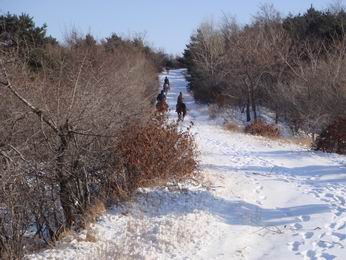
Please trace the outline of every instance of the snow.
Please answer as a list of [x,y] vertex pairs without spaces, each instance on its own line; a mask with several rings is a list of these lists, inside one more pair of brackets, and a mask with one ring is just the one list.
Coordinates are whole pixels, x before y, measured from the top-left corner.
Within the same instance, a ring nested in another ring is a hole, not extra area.
[[[171,70],[168,75],[171,85],[168,100],[171,109],[169,115],[172,121],[177,118],[174,110],[177,96],[181,90],[188,109],[187,115],[180,127],[185,128],[192,120],[194,124],[193,129],[200,152],[199,158],[201,170],[207,185],[183,185],[182,192],[168,188],[140,189],[134,199],[112,208],[86,231],[81,232],[72,242],[61,242],[54,248],[26,257],[31,259],[228,259],[346,259],[346,166],[346,156],[311,151],[295,144],[226,131],[218,119],[211,120],[208,115],[208,106],[196,104],[186,88],[185,70]],[[91,232],[96,238],[96,242],[85,242],[86,232]],[[162,82],[166,74],[159,76]]]

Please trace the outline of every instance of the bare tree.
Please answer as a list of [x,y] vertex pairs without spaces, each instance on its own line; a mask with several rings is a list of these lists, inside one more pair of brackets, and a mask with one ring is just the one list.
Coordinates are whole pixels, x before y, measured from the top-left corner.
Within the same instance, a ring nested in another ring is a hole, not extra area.
[[[22,247],[24,234],[30,226],[34,225],[35,234],[47,242],[55,239],[66,228],[83,226],[85,213],[98,199],[107,200],[114,189],[111,185],[117,160],[114,148],[119,139],[118,132],[132,120],[144,121],[150,117],[152,107],[151,102],[157,87],[156,68],[141,49],[130,45],[115,49],[112,53],[106,51],[104,47],[93,42],[90,38],[73,40],[67,47],[46,47],[42,70],[33,73],[23,60],[14,53],[2,51],[0,55],[0,94],[2,101],[0,107],[0,156],[1,162],[0,177],[1,181],[0,194],[0,243],[1,247],[0,256],[12,258],[10,254]],[[18,254],[23,251],[17,250]]]

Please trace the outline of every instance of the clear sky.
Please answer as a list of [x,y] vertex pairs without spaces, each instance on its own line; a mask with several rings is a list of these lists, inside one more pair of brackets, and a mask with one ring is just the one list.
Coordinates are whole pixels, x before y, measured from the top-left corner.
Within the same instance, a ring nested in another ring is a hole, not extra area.
[[[0,13],[8,12],[18,14],[23,12],[33,16],[37,25],[48,24],[48,33],[59,40],[63,40],[66,33],[74,29],[82,33],[91,33],[98,39],[106,37],[115,32],[123,36],[128,36],[137,33],[144,33],[147,41],[157,48],[163,48],[167,53],[177,54],[181,53],[188,42],[191,34],[203,20],[208,19],[217,20],[225,14],[235,16],[239,22],[243,24],[251,21],[252,16],[256,13],[260,4],[269,1],[249,0],[173,0],[169,1],[161,0],[0,0]],[[326,8],[333,0],[272,0],[273,5],[283,14],[304,12],[311,4],[318,9]]]

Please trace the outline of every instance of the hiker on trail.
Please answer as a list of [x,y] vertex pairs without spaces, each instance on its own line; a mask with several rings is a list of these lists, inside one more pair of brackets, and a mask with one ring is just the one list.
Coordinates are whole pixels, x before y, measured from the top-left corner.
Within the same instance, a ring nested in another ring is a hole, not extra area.
[[164,89],[163,91],[162,89],[160,94],[158,94],[157,99],[158,102],[161,102],[166,100],[166,97],[164,93]]
[[183,103],[183,96],[181,91],[177,99],[177,105],[181,103]]

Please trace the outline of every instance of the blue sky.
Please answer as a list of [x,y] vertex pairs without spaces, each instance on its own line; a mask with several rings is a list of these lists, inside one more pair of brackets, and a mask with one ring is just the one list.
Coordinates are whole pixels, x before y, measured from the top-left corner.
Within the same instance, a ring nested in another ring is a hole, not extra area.
[[[235,16],[239,22],[243,24],[251,21],[252,16],[256,13],[260,4],[269,1],[245,0],[173,0],[169,1],[159,0],[0,0],[0,13],[8,12],[18,14],[24,12],[34,17],[36,24],[41,25],[46,22],[48,26],[48,33],[60,40],[73,28],[82,33],[91,33],[99,39],[109,36],[113,31],[125,37],[137,33],[145,34],[145,39],[155,47],[164,49],[168,53],[177,54],[181,53],[188,42],[191,34],[204,19],[212,19],[216,21],[225,14]],[[304,12],[311,4],[318,9],[326,8],[332,1],[320,0],[275,0],[271,1],[282,14]]]

